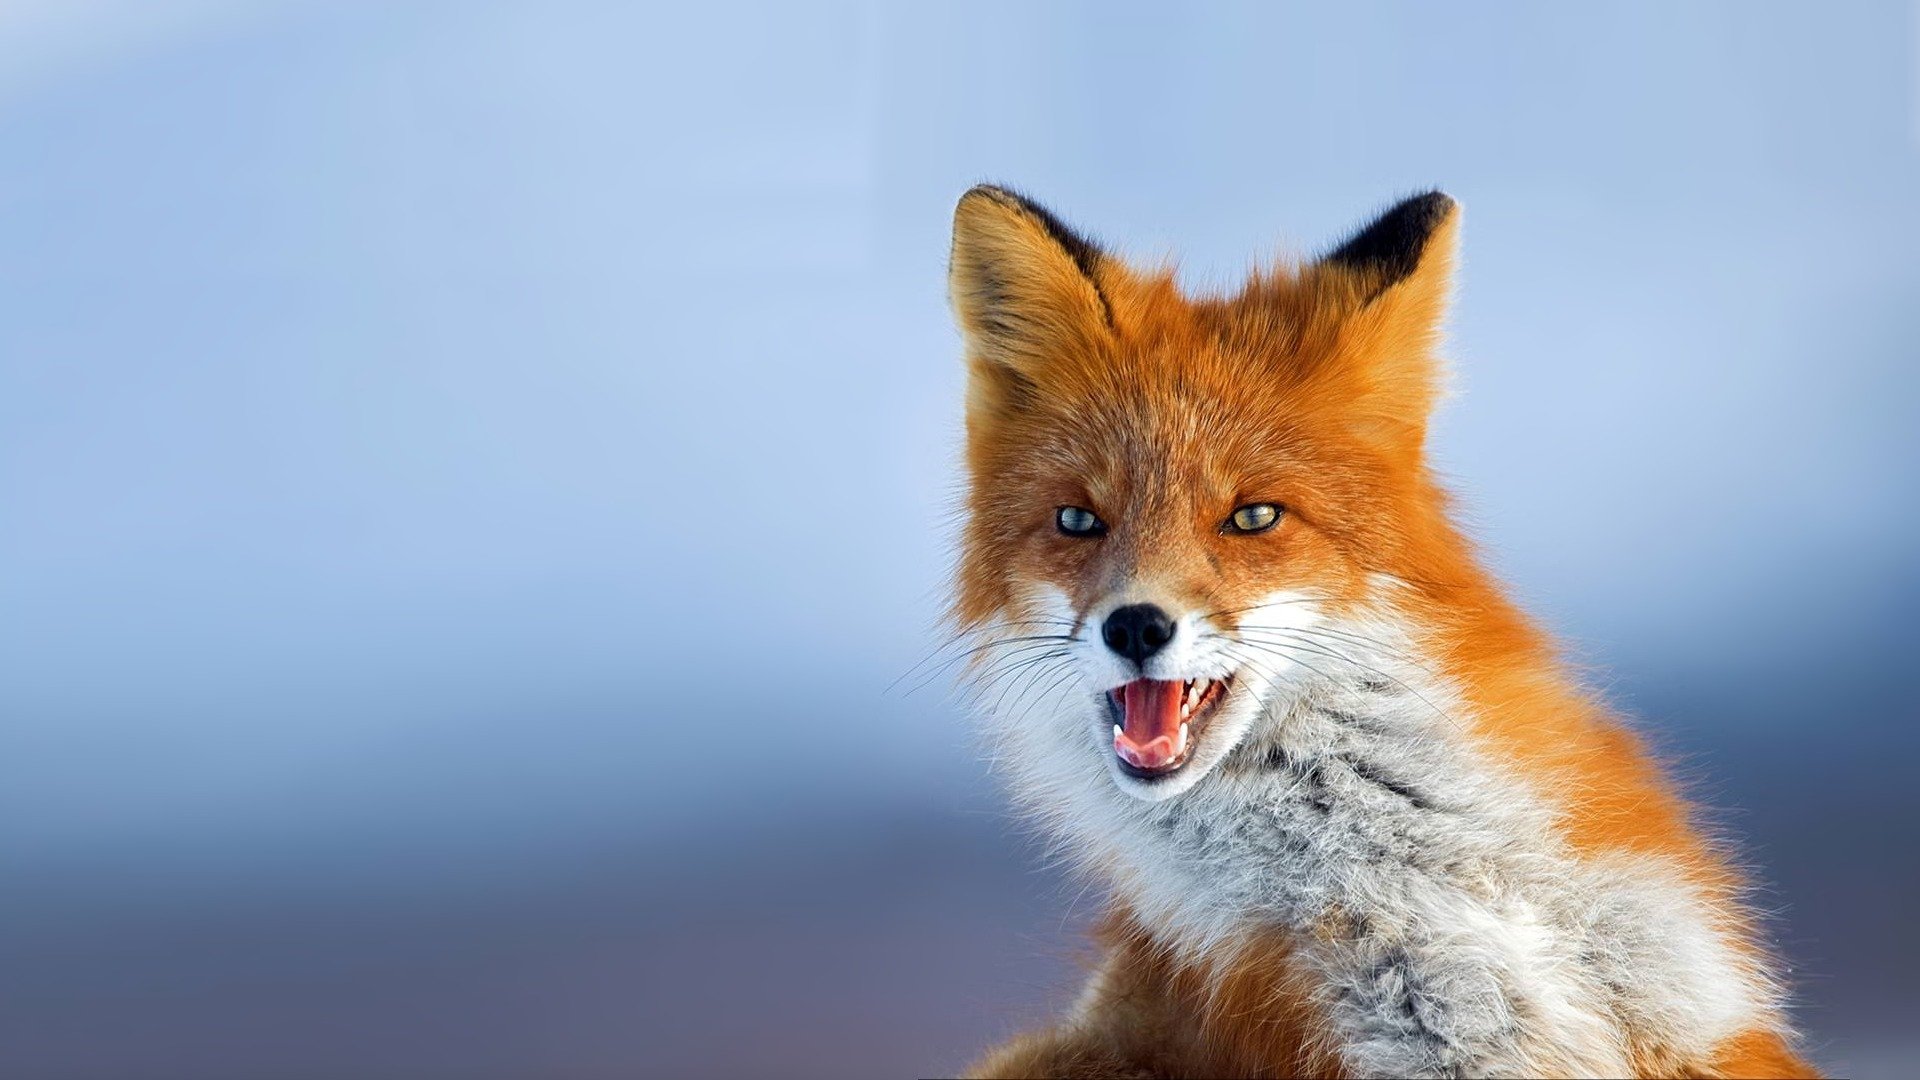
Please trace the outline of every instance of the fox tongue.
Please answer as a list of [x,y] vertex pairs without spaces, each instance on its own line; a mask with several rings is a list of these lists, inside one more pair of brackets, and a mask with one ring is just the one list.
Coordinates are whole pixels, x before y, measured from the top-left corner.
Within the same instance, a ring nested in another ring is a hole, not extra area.
[[1114,739],[1114,752],[1129,764],[1142,769],[1162,768],[1174,762],[1184,750],[1180,729],[1184,682],[1177,680],[1138,679],[1126,684],[1120,693],[1123,722]]

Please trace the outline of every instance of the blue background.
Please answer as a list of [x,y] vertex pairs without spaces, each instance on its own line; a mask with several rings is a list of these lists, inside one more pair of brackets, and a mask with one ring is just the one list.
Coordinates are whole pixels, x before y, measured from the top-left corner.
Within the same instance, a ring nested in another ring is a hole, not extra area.
[[952,201],[983,178],[1018,184],[1127,254],[1177,254],[1194,288],[1225,287],[1271,254],[1318,250],[1398,195],[1441,185],[1466,205],[1464,277],[1453,334],[1461,391],[1439,420],[1435,446],[1496,566],[1659,741],[1759,867],[1820,1061],[1865,1077],[1920,1069],[1914,931],[1920,562],[1920,20],[1905,5],[943,5],[818,7],[14,0],[0,10],[0,1072],[41,1077],[904,1075],[947,1070],[1068,998],[1090,896],[1046,866],[1007,815],[944,681],[887,688],[936,644],[957,486],[960,369],[942,281]]

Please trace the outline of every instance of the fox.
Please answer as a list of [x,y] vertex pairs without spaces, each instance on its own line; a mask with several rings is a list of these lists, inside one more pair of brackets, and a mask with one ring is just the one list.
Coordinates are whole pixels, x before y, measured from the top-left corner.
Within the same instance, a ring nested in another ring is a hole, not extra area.
[[1104,897],[1086,983],[1062,1017],[986,1052],[966,1074],[975,1077],[1803,1077],[1817,1075],[1788,1020],[1785,979],[1742,869],[1654,754],[1482,565],[1429,458],[1428,425],[1449,384],[1444,345],[1462,210],[1439,190],[1403,199],[1318,257],[1275,261],[1230,293],[1189,293],[1172,270],[1125,262],[1020,192],[982,184],[960,198],[954,217],[948,288],[965,355],[964,484],[951,615],[991,751],[1018,807]]

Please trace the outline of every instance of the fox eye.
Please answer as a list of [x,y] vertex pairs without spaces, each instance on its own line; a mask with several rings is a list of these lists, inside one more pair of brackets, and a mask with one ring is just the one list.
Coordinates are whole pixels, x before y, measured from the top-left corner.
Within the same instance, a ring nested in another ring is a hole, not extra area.
[[1059,531],[1066,535],[1080,537],[1097,537],[1105,534],[1108,526],[1092,511],[1081,507],[1063,506],[1056,511],[1056,524]]
[[1246,504],[1234,510],[1227,524],[1228,531],[1250,534],[1263,532],[1273,527],[1281,516],[1282,508],[1276,504],[1268,503]]

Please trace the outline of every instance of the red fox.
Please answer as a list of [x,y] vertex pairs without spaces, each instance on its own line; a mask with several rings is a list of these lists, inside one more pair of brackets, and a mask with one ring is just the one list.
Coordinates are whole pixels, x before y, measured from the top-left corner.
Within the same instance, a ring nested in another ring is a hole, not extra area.
[[949,289],[966,348],[966,509],[953,618],[971,642],[989,730],[1016,797],[1108,895],[1096,970],[1066,1017],[991,1051],[974,1076],[1810,1077],[1786,1021],[1780,979],[1727,854],[1689,821],[1689,807],[1629,730],[1571,676],[1553,646],[1478,564],[1426,459],[1425,432],[1445,379],[1437,341],[1448,304],[1460,209],[1438,191],[1402,201],[1320,259],[1260,272],[1233,296],[1189,297],[1167,272],[1131,268],[1022,195],[987,185],[968,191],[956,209]]

